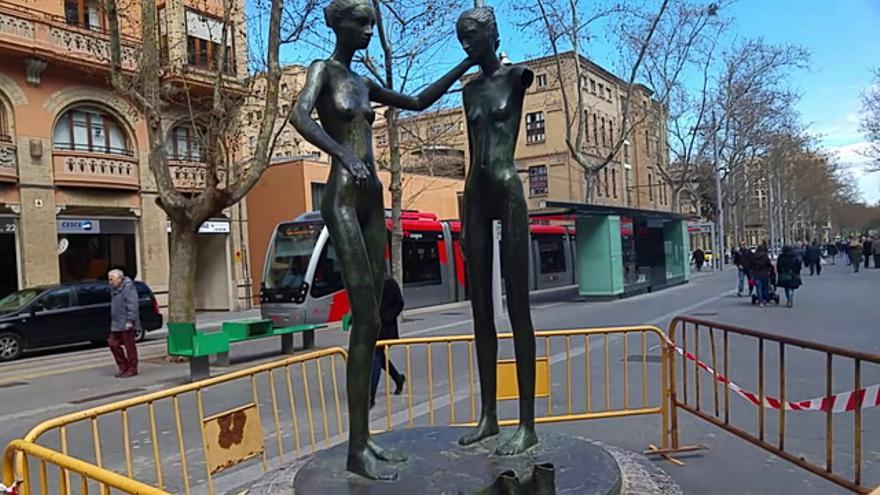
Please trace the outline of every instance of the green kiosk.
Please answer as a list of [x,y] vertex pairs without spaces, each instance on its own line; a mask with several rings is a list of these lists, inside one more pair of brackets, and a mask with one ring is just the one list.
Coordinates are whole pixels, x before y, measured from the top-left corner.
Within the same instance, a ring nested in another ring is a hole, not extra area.
[[[656,211],[561,202],[545,202],[545,208],[549,216],[563,215],[575,221],[576,231],[576,272],[580,295],[587,297],[621,297],[658,290],[688,282],[690,275],[689,237],[687,227],[688,216]],[[532,215],[534,219],[544,215]]]

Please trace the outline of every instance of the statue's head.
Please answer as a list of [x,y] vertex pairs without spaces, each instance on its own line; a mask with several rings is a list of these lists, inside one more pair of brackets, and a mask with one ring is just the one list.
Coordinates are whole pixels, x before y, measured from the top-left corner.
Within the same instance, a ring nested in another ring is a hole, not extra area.
[[371,40],[376,17],[372,2],[368,0],[332,0],[324,11],[326,24],[333,30],[340,42],[353,45],[357,49],[366,48]]
[[500,45],[499,34],[495,15],[492,7],[478,7],[464,11],[457,21],[456,28],[459,39],[465,51],[471,57],[479,57],[487,52],[495,53]]

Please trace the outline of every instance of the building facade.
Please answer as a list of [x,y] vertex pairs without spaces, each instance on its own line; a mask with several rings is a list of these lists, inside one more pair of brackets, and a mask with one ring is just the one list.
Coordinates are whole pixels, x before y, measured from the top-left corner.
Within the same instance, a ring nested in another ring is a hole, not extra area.
[[[0,293],[5,294],[17,288],[62,282],[105,278],[107,270],[116,267],[152,286],[163,308],[167,303],[169,226],[165,213],[156,205],[157,189],[148,165],[149,146],[145,119],[133,104],[109,86],[109,40],[106,17],[90,0],[1,0],[0,5]],[[157,7],[163,61],[170,85],[180,80],[192,86],[208,85],[222,33],[222,3],[168,0]],[[197,309],[234,310],[247,303],[243,256],[247,243],[244,207],[233,207],[200,229]],[[184,121],[185,108],[170,108],[163,117],[168,134],[166,141],[173,180],[177,189],[192,194],[205,186],[204,168],[198,139]],[[247,41],[244,34],[243,2],[239,2],[230,26],[227,75],[233,82],[245,80],[247,73]],[[137,3],[127,6],[123,19],[123,69],[136,69],[138,61],[138,34],[130,21],[140,16]]]

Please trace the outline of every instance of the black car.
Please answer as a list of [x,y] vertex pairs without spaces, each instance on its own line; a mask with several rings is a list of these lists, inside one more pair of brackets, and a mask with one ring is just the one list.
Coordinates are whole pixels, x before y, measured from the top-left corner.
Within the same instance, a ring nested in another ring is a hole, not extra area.
[[[0,362],[18,359],[25,350],[86,342],[105,343],[109,337],[111,289],[107,281],[91,281],[30,288],[17,291],[0,300]],[[145,338],[146,332],[162,328],[163,320],[157,301],[150,288],[144,282],[134,281],[139,297],[140,318],[142,327],[137,336],[139,341]]]

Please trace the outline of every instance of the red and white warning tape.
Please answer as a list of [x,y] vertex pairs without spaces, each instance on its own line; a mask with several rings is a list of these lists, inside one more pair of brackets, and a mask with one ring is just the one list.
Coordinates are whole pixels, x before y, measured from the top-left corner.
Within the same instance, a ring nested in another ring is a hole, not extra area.
[[[864,409],[880,406],[880,383],[868,387],[829,396],[800,401],[785,401],[784,406],[785,410],[800,411],[816,411],[837,413],[850,412],[859,408]],[[696,363],[699,367],[713,375],[717,381],[723,384],[740,396],[757,406],[761,404],[760,397],[756,394],[748,392],[708,365],[697,359],[695,355],[676,346],[677,353]],[[777,398],[766,396],[762,399],[764,407],[772,409],[779,410],[783,403]]]

